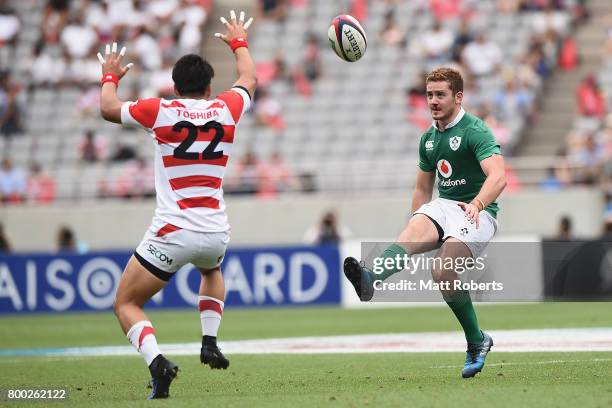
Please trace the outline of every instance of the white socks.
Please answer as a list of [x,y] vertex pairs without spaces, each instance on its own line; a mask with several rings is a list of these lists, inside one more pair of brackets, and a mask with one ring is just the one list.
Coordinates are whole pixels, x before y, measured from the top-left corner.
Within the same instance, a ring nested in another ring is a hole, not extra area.
[[199,302],[198,307],[200,312],[200,316],[203,336],[211,336],[216,337],[221,321],[224,306],[224,302],[218,299],[208,296],[199,296]]
[[143,357],[145,360],[148,367],[156,357],[161,354],[154,334],[154,330],[150,321],[141,321],[134,324],[128,331],[127,336],[130,342]]

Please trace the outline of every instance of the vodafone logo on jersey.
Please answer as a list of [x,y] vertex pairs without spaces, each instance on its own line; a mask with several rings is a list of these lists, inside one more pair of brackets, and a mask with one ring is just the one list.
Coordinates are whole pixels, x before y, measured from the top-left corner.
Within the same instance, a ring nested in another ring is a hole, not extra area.
[[452,173],[452,167],[449,161],[444,159],[440,159],[437,164],[437,168],[438,172],[442,177],[447,178],[451,177]]

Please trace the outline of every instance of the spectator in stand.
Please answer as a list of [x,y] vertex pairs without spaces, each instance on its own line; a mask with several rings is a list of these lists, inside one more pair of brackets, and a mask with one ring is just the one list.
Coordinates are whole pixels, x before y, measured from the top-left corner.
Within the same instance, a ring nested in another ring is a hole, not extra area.
[[542,35],[548,32],[552,32],[555,39],[558,40],[562,38],[568,31],[570,24],[570,15],[565,11],[555,10],[551,1],[546,1],[542,11],[535,12],[532,18],[531,25],[532,32],[538,35]]
[[266,19],[281,22],[285,20],[287,16],[288,6],[288,0],[257,0],[257,6],[255,19]]
[[258,90],[256,96],[254,110],[255,117],[257,124],[274,130],[280,132],[284,130],[285,124],[282,114],[282,108],[279,102],[271,96],[266,89],[262,88]]
[[224,186],[227,193],[234,194],[246,194],[250,195],[255,194],[259,191],[261,178],[260,175],[260,167],[258,158],[253,151],[248,151],[239,163],[234,167],[233,171]]
[[100,67],[99,61],[97,60],[96,53],[96,49],[92,48],[89,55],[83,58],[70,58],[71,61],[68,67],[69,73],[67,76],[77,85],[81,87],[86,87],[93,84],[99,87]]
[[478,78],[491,76],[495,74],[498,70],[502,61],[502,55],[500,47],[496,43],[489,40],[481,30],[476,36],[476,40],[466,45],[462,54],[462,61],[472,76]]
[[406,37],[406,33],[398,24],[395,17],[395,9],[389,9],[385,14],[383,27],[379,35],[382,42],[389,46],[401,46],[405,43]]
[[82,161],[91,163],[96,162],[104,158],[105,151],[106,145],[105,141],[101,138],[97,136],[93,130],[87,130],[84,135],[84,137],[81,141],[79,145],[80,157]]
[[518,87],[513,77],[506,80],[504,88],[499,90],[495,97],[495,109],[496,117],[504,121],[510,121],[518,117],[526,117],[530,114],[533,101],[533,99],[529,92],[523,87]]
[[120,174],[116,182],[116,196],[128,199],[139,198],[137,199],[155,197],[155,192],[154,171],[147,161],[141,158],[138,158],[127,166],[125,167],[124,172]]
[[92,28],[97,33],[98,43],[103,44],[111,42],[114,37],[114,25],[108,1],[104,0],[95,2],[91,1],[87,2],[87,7],[85,15],[85,21],[86,25]]
[[305,242],[315,245],[332,245],[341,243],[345,239],[351,236],[351,232],[346,227],[339,225],[337,214],[333,211],[326,211],[323,215],[318,224],[308,229],[305,234],[304,237]]
[[175,98],[174,86],[174,82],[172,79],[172,70],[175,62],[169,58],[165,58],[162,63],[162,66],[151,73],[150,81],[151,87],[149,92],[158,97],[171,99]]
[[7,204],[17,204],[23,202],[26,194],[26,180],[22,170],[13,166],[11,159],[5,158],[2,162],[2,166],[0,169],[0,202]]
[[24,130],[22,116],[23,118],[23,109],[22,90],[21,85],[12,81],[8,72],[0,73],[0,133],[7,138],[11,138],[13,135],[22,133]]
[[573,227],[571,217],[565,215],[560,218],[559,222],[558,231],[555,239],[559,241],[570,241],[574,239]]
[[544,191],[551,192],[560,191],[565,187],[561,181],[557,178],[555,168],[551,167],[547,169],[547,175],[545,179],[540,182],[540,189]]
[[449,60],[451,56],[451,49],[455,40],[454,33],[449,29],[443,26],[440,21],[435,21],[431,29],[424,32],[420,39],[424,56],[426,59],[426,66],[428,71],[443,64]]
[[27,182],[27,192],[28,200],[39,205],[43,205],[51,203],[55,200],[55,182],[49,175],[43,172],[41,167],[38,163],[34,163],[31,167]]
[[315,174],[311,172],[303,172],[298,175],[298,183],[300,187],[301,192],[306,193],[313,193],[318,190],[316,178]]
[[58,230],[57,239],[57,245],[58,251],[76,251],[76,243],[73,231],[67,226],[63,226]]
[[491,131],[495,136],[496,141],[499,143],[502,149],[506,148],[511,142],[512,136],[508,127],[503,121],[497,119],[493,113],[483,105],[480,109],[480,113],[478,115],[488,126],[491,130]]
[[65,26],[68,19],[70,4],[70,0],[47,0],[40,26],[41,36],[44,40],[45,43],[53,44],[59,42],[59,36]]
[[275,197],[278,193],[288,191],[297,190],[297,182],[289,167],[284,161],[279,153],[275,152],[271,156],[268,161],[260,163],[258,171],[260,178],[258,193],[258,196],[263,197]]
[[592,185],[600,181],[604,154],[603,149],[596,139],[596,134],[590,133],[586,135],[576,135],[573,138],[569,159],[574,168],[573,182],[580,184]]
[[322,63],[320,58],[318,37],[312,33],[308,33],[306,37],[306,45],[303,58],[300,64],[293,72],[293,83],[297,91],[302,95],[308,97],[312,96],[312,82],[316,81],[322,74]]
[[57,234],[57,250],[60,252],[77,252],[80,254],[86,253],[88,249],[87,244],[83,241],[77,239],[73,231],[70,227],[66,226],[61,226]]
[[3,0],[0,4],[0,48],[10,46],[13,50],[15,45],[17,36],[21,25],[20,21],[15,11]]
[[11,252],[11,245],[6,234],[4,230],[4,226],[0,223],[0,252],[2,252],[6,253]]
[[603,119],[607,112],[607,109],[605,95],[597,82],[594,75],[591,74],[584,78],[577,88],[576,95],[579,113],[583,116],[590,117],[594,117],[599,119]]
[[50,54],[45,52],[45,43],[42,41],[38,41],[34,47],[31,63],[29,65],[29,74],[33,86],[38,87],[47,87],[45,86],[55,87],[61,83],[67,70],[66,64],[64,58],[53,58]]
[[310,82],[316,81],[322,74],[322,65],[320,57],[320,44],[317,35],[311,32],[306,37],[306,43],[304,55],[301,66],[304,74]]
[[165,24],[169,22],[174,14],[177,10],[179,5],[179,0],[153,0],[148,3],[148,6],[146,10],[150,16],[153,16],[159,23]]
[[533,38],[535,43],[539,45],[545,58],[548,65],[552,67],[556,67],[561,43],[560,39],[557,38],[555,33],[553,30],[549,30],[540,36],[534,36]]
[[441,21],[452,20],[463,14],[463,0],[428,0],[430,9],[436,20]]
[[259,87],[266,87],[276,81],[284,81],[291,82],[291,77],[288,71],[287,64],[283,52],[277,51],[273,59],[265,62],[260,62],[256,64],[257,69],[258,83]]
[[112,38],[126,38],[129,30],[142,25],[152,22],[155,26],[160,26],[153,20],[153,16],[149,16],[145,8],[143,1],[135,0],[108,0],[104,1],[108,4],[108,16],[113,25],[113,31]]
[[71,57],[76,60],[89,57],[97,44],[98,46],[98,36],[94,29],[84,24],[82,16],[76,13],[71,19],[70,23],[61,31],[60,37],[62,45],[68,52]]
[[550,64],[545,55],[541,45],[539,44],[533,44],[530,48],[525,58],[525,63],[530,66],[533,71],[537,73],[538,76],[544,79],[548,78],[551,73],[553,67]]
[[173,13],[172,20],[173,25],[177,27],[177,44],[182,54],[193,53],[198,53],[202,37],[202,33],[209,11],[205,7],[190,0],[181,0],[179,8]]
[[135,149],[131,146],[127,144],[120,140],[115,145],[113,153],[110,154],[110,160],[114,162],[122,162],[137,159],[137,155]]
[[559,52],[558,62],[558,66],[562,69],[566,71],[572,71],[577,68],[577,67],[580,62],[578,47],[578,42],[574,35],[568,34],[562,41]]
[[469,22],[467,19],[462,19],[459,26],[458,30],[455,36],[451,51],[452,60],[456,62],[461,62],[461,56],[466,45],[474,41]]
[[426,96],[425,78],[426,74],[424,72],[420,72],[417,76],[414,82],[414,85],[406,91],[407,104],[408,108],[408,121],[423,132],[427,130],[431,125],[431,115]]
[[604,196],[604,203],[603,218],[606,223],[612,223],[612,193],[608,192],[606,192]]
[[513,67],[512,75],[515,76],[518,81],[532,92],[535,92],[541,87],[542,79],[538,74],[534,68],[529,62],[528,56],[524,54],[517,57],[517,65]]
[[351,0],[350,15],[355,18],[363,24],[368,17],[369,11],[368,4],[368,0]]
[[140,67],[148,71],[152,71],[160,68],[162,64],[162,51],[158,42],[152,31],[148,29],[145,25],[141,25],[134,32],[132,52]]

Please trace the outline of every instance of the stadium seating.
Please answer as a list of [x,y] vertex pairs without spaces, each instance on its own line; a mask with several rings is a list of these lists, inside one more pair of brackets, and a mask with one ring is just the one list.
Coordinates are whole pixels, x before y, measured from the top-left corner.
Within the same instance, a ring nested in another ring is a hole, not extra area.
[[[410,55],[410,41],[432,25],[434,19],[422,2],[400,2],[395,7],[396,18],[406,30],[408,41],[400,47],[391,47],[382,43],[379,36],[388,6],[384,1],[370,1],[368,19],[364,22],[369,40],[367,53],[359,62],[351,64],[341,61],[328,49],[326,35],[331,17],[346,11],[338,3],[325,0],[312,0],[299,7],[291,7],[285,22],[259,21],[253,26],[251,46],[256,62],[270,61],[280,50],[290,69],[300,65],[303,57],[306,32],[313,32],[319,40],[319,51],[323,75],[312,83],[312,94],[309,98],[296,92],[293,86],[285,82],[273,82],[268,89],[271,96],[280,102],[286,127],[282,132],[274,131],[257,124],[252,114],[244,118],[228,172],[230,179],[236,164],[247,150],[252,150],[263,160],[278,151],[296,176],[313,173],[317,189],[325,191],[368,191],[382,189],[408,189],[414,181],[419,136],[421,131],[407,120],[408,111],[405,94],[419,73],[425,69],[424,61]],[[16,165],[26,168],[30,162],[39,162],[57,182],[58,197],[72,199],[97,196],[101,180],[111,184],[127,165],[104,161],[92,164],[83,163],[79,158],[78,145],[84,131],[91,128],[105,138],[108,150],[120,141],[130,144],[140,157],[152,158],[153,147],[142,132],[126,131],[95,116],[81,117],[75,110],[83,91],[71,85],[55,88],[33,87],[28,96],[27,127],[24,135],[14,137],[10,143],[2,139],[2,154],[13,158]],[[516,67],[517,59],[528,49],[530,13],[498,14],[493,0],[469,2],[474,7],[472,25],[482,30],[502,48],[504,68]],[[13,78],[27,87],[30,83],[28,73],[32,50],[37,39],[43,9],[41,3],[14,1],[13,5],[22,19],[22,27],[16,47],[17,60],[10,67]],[[499,76],[481,79],[476,88],[483,100],[492,103],[503,82]],[[508,152],[519,140],[527,118],[519,115],[504,119],[509,128]],[[128,75],[122,83],[120,95],[126,99],[132,86],[144,87],[151,74],[140,70],[138,76]],[[454,30],[458,29],[458,18],[443,23]],[[58,46],[48,46],[46,51],[58,56],[61,51]],[[529,91],[535,95],[540,91],[537,86]],[[77,8],[82,2],[74,0],[72,7]]]

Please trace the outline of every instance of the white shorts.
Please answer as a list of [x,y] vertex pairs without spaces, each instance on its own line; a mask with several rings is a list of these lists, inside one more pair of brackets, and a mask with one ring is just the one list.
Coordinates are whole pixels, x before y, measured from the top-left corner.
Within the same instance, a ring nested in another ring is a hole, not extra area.
[[144,235],[143,239],[135,251],[134,255],[141,264],[154,275],[163,280],[168,281],[176,271],[189,262],[199,268],[211,269],[219,266],[223,260],[230,238],[229,232],[198,232],[182,229],[167,223],[160,228],[155,221]]
[[458,205],[458,201],[440,198],[436,199],[421,206],[414,214],[423,214],[427,216],[438,224],[442,231],[441,241],[445,241],[448,237],[453,237],[466,244],[472,253],[472,257],[477,257],[483,252],[488,243],[493,237],[497,229],[497,221],[486,211],[479,212],[479,229],[468,220],[462,208]]

